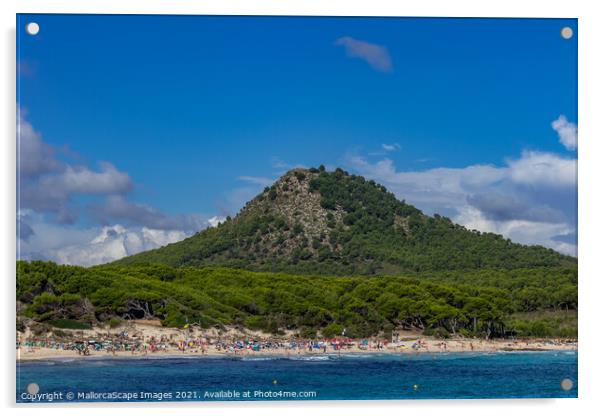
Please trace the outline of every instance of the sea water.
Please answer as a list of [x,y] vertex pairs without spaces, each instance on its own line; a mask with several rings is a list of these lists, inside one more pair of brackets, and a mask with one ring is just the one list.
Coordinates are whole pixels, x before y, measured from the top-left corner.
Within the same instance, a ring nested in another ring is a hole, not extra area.
[[[577,397],[577,352],[543,352],[400,354],[360,354],[277,357],[194,357],[188,356],[164,358],[106,358],[66,359],[38,362],[17,363],[17,402],[159,401],[258,400],[437,399],[515,398],[558,398]],[[567,379],[571,381],[562,388],[561,381]]]

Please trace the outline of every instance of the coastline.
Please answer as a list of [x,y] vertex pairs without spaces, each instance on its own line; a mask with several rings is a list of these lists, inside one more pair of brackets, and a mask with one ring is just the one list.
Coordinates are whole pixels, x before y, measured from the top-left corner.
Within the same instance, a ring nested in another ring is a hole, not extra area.
[[523,351],[577,351],[578,345],[577,340],[549,339],[481,339],[457,337],[442,339],[422,335],[420,331],[400,331],[395,341],[377,337],[361,339],[336,338],[328,340],[307,340],[299,338],[292,332],[275,335],[237,327],[203,329],[196,326],[181,328],[162,327],[158,320],[136,320],[118,328],[98,327],[86,330],[62,330],[58,334],[48,333],[43,336],[36,336],[28,329],[17,334],[16,362],[61,360],[112,359],[152,359],[156,358],[209,357],[249,358],[256,357],[279,357],[286,358],[314,356],[361,354],[391,354],[454,353],[466,352],[484,353]]
[[94,351],[87,355],[82,355],[72,350],[62,350],[54,348],[41,347],[29,348],[19,347],[16,354],[17,362],[23,362],[75,360],[159,359],[192,358],[245,358],[274,357],[278,358],[317,357],[355,355],[393,354],[410,355],[456,353],[488,353],[513,352],[578,351],[577,343],[568,343],[549,340],[526,341],[498,340],[489,341],[481,340],[459,339],[443,340],[421,337],[421,348],[412,348],[414,341],[403,342],[378,349],[364,349],[357,347],[311,351],[304,349],[275,348],[263,351],[254,351],[250,349],[244,349],[233,352],[221,350],[214,348],[187,350],[170,349],[158,352],[102,351]]

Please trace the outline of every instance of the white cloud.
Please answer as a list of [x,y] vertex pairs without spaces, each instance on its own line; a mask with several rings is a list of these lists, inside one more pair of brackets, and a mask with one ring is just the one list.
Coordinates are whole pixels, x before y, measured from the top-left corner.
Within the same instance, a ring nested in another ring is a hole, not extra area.
[[400,199],[404,199],[418,206],[427,208],[444,206],[452,208],[465,202],[466,195],[478,189],[486,188],[500,181],[506,177],[506,169],[485,165],[475,165],[460,169],[456,168],[438,168],[422,171],[411,171],[405,172],[397,171],[392,161],[388,157],[373,164],[359,156],[352,156],[347,159],[350,168],[354,169],[364,176],[368,177],[386,186],[395,193]]
[[226,220],[226,217],[220,216],[215,216],[210,218],[209,218],[208,222],[210,227],[215,227],[222,223]]
[[239,180],[263,186],[269,186],[273,184],[274,180],[274,179],[264,177],[244,176],[239,176],[238,178]]
[[558,134],[560,143],[568,150],[573,150],[577,149],[578,135],[578,130],[577,125],[573,123],[568,121],[564,115],[560,115],[558,118],[551,123],[552,127]]
[[348,36],[344,36],[335,41],[335,45],[344,46],[347,56],[360,59],[365,61],[374,69],[381,72],[391,72],[393,68],[392,62],[388,51],[386,47],[360,40],[358,40]]
[[69,227],[46,221],[43,215],[30,210],[22,210],[17,213],[22,222],[26,222],[32,232],[28,239],[19,238],[17,242],[18,246],[17,254],[19,259],[29,259],[56,260],[54,253],[61,248],[74,245],[85,244],[93,239],[98,233],[98,227],[85,228]]
[[576,233],[576,214],[577,160],[549,153],[531,151],[522,153],[519,159],[508,159],[505,166],[481,165],[472,165],[461,168],[438,168],[419,171],[398,171],[392,161],[386,158],[372,163],[360,156],[354,155],[347,156],[346,165],[359,174],[383,184],[401,200],[405,200],[429,214],[438,213],[450,217],[456,222],[469,228],[498,233],[523,244],[540,244],[571,255],[576,255],[576,245],[556,238],[560,236]]
[[187,234],[182,231],[168,230],[156,230],[143,227],[139,229],[128,229],[120,225],[116,225],[108,227],[103,227],[92,240],[74,245],[67,246],[50,252],[50,257],[60,264],[68,264],[88,266],[110,262],[140,252],[160,247],[186,238]]
[[64,150],[60,150],[42,141],[41,136],[24,117],[20,107],[17,132],[18,154],[17,168],[18,172],[18,207],[23,210],[29,209],[41,213],[52,214],[56,222],[67,224],[75,222],[78,216],[78,206],[73,203],[74,197],[81,195],[99,195],[124,194],[132,190],[132,182],[128,174],[120,171],[108,162],[99,162],[99,170],[93,170],[86,166],[72,164],[66,161],[59,161],[56,156],[59,152],[66,156],[73,157],[73,154]]
[[25,241],[29,240],[35,233],[31,227],[28,223],[28,217],[26,213],[22,211],[23,212],[17,212],[16,219],[16,226],[17,234],[19,238]]
[[[19,147],[18,162],[19,175],[17,228],[18,236],[18,254],[20,258],[53,260],[62,263],[87,265],[101,263],[180,240],[191,234],[207,227],[217,225],[222,218],[204,216],[197,214],[167,214],[147,205],[128,201],[127,196],[133,188],[133,183],[129,175],[107,162],[100,162],[97,169],[71,163],[74,155],[43,142],[40,135],[19,111],[17,139]],[[78,196],[88,195],[87,221],[77,222],[82,203]],[[62,162],[55,156],[59,153],[66,157]],[[98,227],[120,223],[126,226]]]
[[389,152],[391,152],[396,151],[401,149],[401,147],[398,143],[395,143],[391,144],[383,144],[381,145],[384,151]]
[[192,234],[178,230],[161,230],[144,227],[127,227],[117,224],[111,226],[82,228],[62,226],[46,222],[41,215],[30,212],[20,214],[27,218],[34,232],[27,241],[19,239],[18,259],[37,259],[50,260],[62,264],[69,264],[87,266],[110,262],[129,255],[163,246],[167,244],[179,241]]
[[575,230],[567,223],[559,223],[523,220],[515,220],[499,221],[486,218],[483,212],[473,207],[466,206],[461,208],[458,214],[453,220],[458,223],[463,225],[469,229],[475,229],[484,232],[490,232],[502,235],[510,239],[514,242],[525,244],[534,244],[546,246],[562,253],[573,256],[577,255],[577,245],[555,240],[555,236],[569,234]]
[[17,132],[17,166],[19,174],[24,178],[35,177],[45,173],[61,171],[62,165],[55,157],[55,152],[53,148],[42,141],[41,136],[25,118],[20,109],[18,109]]
[[129,225],[138,226],[142,226],[155,229],[168,230],[179,230],[189,232],[196,232],[208,226],[208,218],[198,214],[182,214],[168,215],[152,207],[145,204],[132,203],[120,195],[109,195],[105,200],[103,204],[97,204],[89,207],[89,211],[92,217],[102,224],[125,221]]
[[487,219],[499,221],[520,220],[525,220],[533,222],[549,222],[556,223],[564,221],[565,217],[561,210],[552,208],[544,204],[530,204],[520,200],[514,194],[491,191],[488,193],[477,193],[466,198],[469,205],[479,210]]
[[517,183],[528,185],[538,185],[552,187],[576,187],[577,183],[577,160],[572,158],[565,158],[551,153],[524,151],[519,160],[508,160],[509,171],[512,180]]
[[128,174],[117,170],[114,166],[107,162],[99,162],[100,171],[96,172],[84,166],[66,166],[65,170],[59,174],[46,176],[40,179],[39,186],[47,192],[63,197],[68,195],[77,193],[82,194],[120,194],[128,192],[132,187],[132,183]]
[[[55,156],[56,149],[42,141],[40,136],[26,120],[19,119],[19,165],[20,169],[18,227],[20,232],[19,255],[25,258],[49,259],[64,263],[87,265],[106,262],[176,241],[209,226],[217,226],[224,218],[188,214],[168,215],[148,205],[127,201],[127,196],[133,186],[130,176],[108,163],[100,163],[98,170],[59,161]],[[508,159],[504,166],[474,165],[458,168],[438,168],[419,171],[398,171],[391,159],[385,158],[373,163],[360,156],[352,155],[346,158],[347,165],[360,174],[383,184],[397,196],[429,213],[439,212],[470,228],[500,233],[518,242],[544,245],[569,254],[576,254],[576,245],[557,237],[575,234],[576,215],[574,199],[577,185],[577,160],[551,153],[526,151],[517,159]],[[237,188],[225,194],[229,207],[239,208],[274,181],[268,177],[241,176],[239,180],[246,182],[246,186]],[[72,202],[75,195],[94,195],[103,197],[103,204],[92,203],[89,212],[94,223],[87,228],[67,227],[56,223],[73,223],[79,208]],[[551,124],[559,135],[561,141],[568,149],[577,147],[577,127],[561,116]],[[399,149],[400,145],[384,143],[381,155]],[[339,43],[349,49],[359,41],[349,38],[341,38]],[[274,168],[294,167],[275,158]],[[54,215],[54,222],[48,222],[48,214]]]
[[100,171],[93,171],[85,167],[66,166],[62,172],[43,175],[39,178],[34,180],[22,180],[19,184],[19,204],[21,208],[34,210],[41,213],[53,213],[57,222],[68,224],[75,222],[80,208],[71,202],[76,195],[102,195],[125,194],[133,187],[129,175],[118,170],[109,163],[100,163]]

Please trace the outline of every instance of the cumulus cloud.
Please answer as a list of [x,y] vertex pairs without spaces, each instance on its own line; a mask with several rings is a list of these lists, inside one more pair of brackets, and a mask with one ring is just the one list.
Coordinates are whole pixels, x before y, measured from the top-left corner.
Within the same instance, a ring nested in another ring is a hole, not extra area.
[[564,221],[565,217],[562,211],[550,207],[546,205],[538,205],[534,206],[522,201],[518,200],[515,196],[501,193],[486,193],[482,194],[469,195],[466,200],[470,205],[478,209],[486,219],[496,221],[524,220],[534,222],[541,222],[556,223]]
[[132,183],[128,174],[117,170],[114,166],[107,162],[99,162],[99,171],[94,171],[85,166],[66,166],[63,172],[55,175],[46,176],[40,179],[39,184],[44,191],[50,194],[59,195],[59,197],[70,194],[121,194],[126,193],[132,189]]
[[172,230],[156,230],[143,227],[139,229],[128,229],[120,225],[115,225],[108,227],[103,227],[93,239],[73,245],[69,245],[49,252],[50,258],[60,264],[67,264],[89,266],[110,262],[139,252],[156,248],[171,243],[179,241],[187,237],[187,234],[182,231]]
[[516,160],[509,160],[508,164],[511,177],[514,182],[527,185],[538,185],[552,187],[575,187],[577,184],[577,163],[576,159],[570,158],[565,158],[555,154],[540,152],[526,151],[522,153],[521,158]]
[[21,111],[19,111],[17,123],[17,167],[20,177],[24,179],[35,177],[47,173],[60,171],[63,167],[62,163],[57,160],[55,154],[55,150],[49,145],[43,142],[40,135],[24,117]]
[[58,153],[66,153],[44,142],[40,135],[24,117],[22,111],[19,112],[17,135],[18,153],[17,162],[18,176],[18,205],[21,210],[32,210],[39,213],[53,214],[55,222],[63,224],[72,224],[78,219],[79,211],[78,206],[72,202],[74,198],[81,195],[99,195],[124,194],[132,190],[132,182],[128,174],[119,170],[108,162],[99,162],[97,170],[83,165],[75,165],[57,158]]
[[43,215],[30,210],[23,210],[17,213],[17,218],[21,218],[22,223],[25,222],[32,231],[26,240],[23,235],[19,234],[18,254],[18,258],[23,259],[45,259],[56,260],[53,254],[63,247],[85,243],[91,241],[98,232],[98,229],[94,228],[67,227],[63,225],[47,221]]
[[542,245],[568,255],[576,256],[577,252],[577,248],[576,243],[569,243],[562,241],[558,241],[557,236],[568,234],[573,232],[573,227],[567,223],[547,222],[512,219],[504,221],[497,221],[492,219],[488,219],[480,210],[472,207],[461,207],[458,214],[453,220],[459,223],[470,229],[475,229],[484,232],[490,232],[502,235],[517,243]]
[[349,167],[362,175],[375,180],[390,188],[400,199],[404,199],[428,211],[438,208],[453,208],[466,202],[466,196],[481,189],[485,189],[502,180],[507,175],[505,169],[486,165],[473,165],[462,169],[456,168],[438,168],[422,171],[397,171],[392,160],[385,158],[372,164],[360,156],[348,156],[346,160]]
[[[44,142],[41,136],[19,111],[17,136],[18,150],[18,204],[17,227],[20,258],[35,259],[48,259],[63,263],[87,265],[100,263],[180,240],[204,228],[219,224],[221,217],[207,217],[197,214],[184,214],[168,215],[148,205],[130,202],[127,198],[133,189],[133,182],[129,175],[107,162],[99,162],[97,168],[73,163],[73,155]],[[88,202],[87,221],[78,221],[81,209],[83,195]],[[128,228],[113,224],[124,223]],[[81,227],[83,223],[88,224],[86,228]],[[102,230],[97,225],[105,226]]]
[[416,171],[398,171],[392,160],[385,158],[372,163],[362,156],[350,155],[346,156],[346,165],[349,169],[384,185],[401,200],[405,200],[429,214],[437,213],[450,217],[456,222],[469,228],[498,233],[521,243],[543,245],[571,255],[576,255],[576,243],[559,240],[558,236],[575,232],[576,222],[576,194],[577,180],[576,176],[577,160],[549,153],[524,151],[519,159],[508,159],[504,166],[484,165],[472,165],[461,168],[439,168]]
[[[179,241],[191,236],[194,232],[174,229],[155,229],[143,226],[126,226],[119,224],[108,225],[103,227],[95,226],[82,228],[78,227],[67,227],[45,221],[42,215],[29,211],[24,211],[17,218],[26,218],[32,231],[28,239],[20,238],[19,243],[18,258],[27,260],[32,259],[50,260],[62,264],[89,266],[113,261],[124,257]],[[204,226],[215,226],[224,221],[224,217],[212,217],[207,220]]]
[[70,224],[76,221],[78,214],[78,207],[72,203],[73,198],[79,195],[100,195],[125,194],[131,190],[132,184],[130,177],[125,173],[118,170],[109,163],[100,163],[100,171],[93,171],[84,166],[66,166],[62,172],[46,175],[34,180],[21,181],[19,185],[19,203],[22,208],[54,214],[57,222],[64,224]]
[[381,72],[391,72],[393,69],[391,58],[386,47],[360,40],[358,40],[348,36],[344,36],[335,41],[335,45],[342,46],[344,47],[348,57],[358,58],[366,62],[374,69]]
[[134,203],[127,201],[122,195],[108,195],[103,204],[89,206],[89,210],[93,217],[102,224],[107,224],[125,221],[128,225],[143,226],[154,229],[167,230],[178,230],[190,232],[195,232],[208,226],[208,219],[198,214],[184,214],[168,215],[147,205]]
[[19,238],[25,241],[28,241],[35,233],[29,224],[25,222],[25,220],[21,215],[17,215],[17,222],[16,226],[17,234]]
[[577,145],[578,133],[577,125],[573,123],[568,121],[564,115],[560,115],[558,118],[551,123],[552,127],[558,134],[560,143],[568,150],[573,150],[577,149]]

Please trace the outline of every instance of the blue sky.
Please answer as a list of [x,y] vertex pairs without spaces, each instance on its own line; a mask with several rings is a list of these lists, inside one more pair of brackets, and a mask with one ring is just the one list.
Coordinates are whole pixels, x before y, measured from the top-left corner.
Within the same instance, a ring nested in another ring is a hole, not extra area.
[[[38,156],[21,151],[21,160],[56,160],[55,168],[35,168],[22,181],[20,219],[33,233],[21,242],[21,255],[89,264],[75,248],[89,243],[91,237],[117,251],[107,258],[160,244],[150,238],[150,244],[116,250],[113,239],[127,240],[143,228],[156,231],[169,241],[183,237],[213,218],[235,213],[245,201],[291,166],[337,166],[378,180],[398,195],[429,213],[440,212],[472,228],[500,232],[520,242],[543,244],[574,255],[576,219],[577,27],[575,19],[461,19],[37,15],[18,16],[18,104],[21,110],[20,123],[29,127],[37,145],[27,147]],[[23,29],[32,20],[41,26],[37,36],[27,35]],[[42,238],[42,234],[72,234],[67,240]],[[88,177],[92,191],[72,185]],[[570,40],[559,35],[563,27],[573,28]],[[40,189],[65,189],[47,197]],[[61,257],[60,251],[68,248],[77,254]]]

